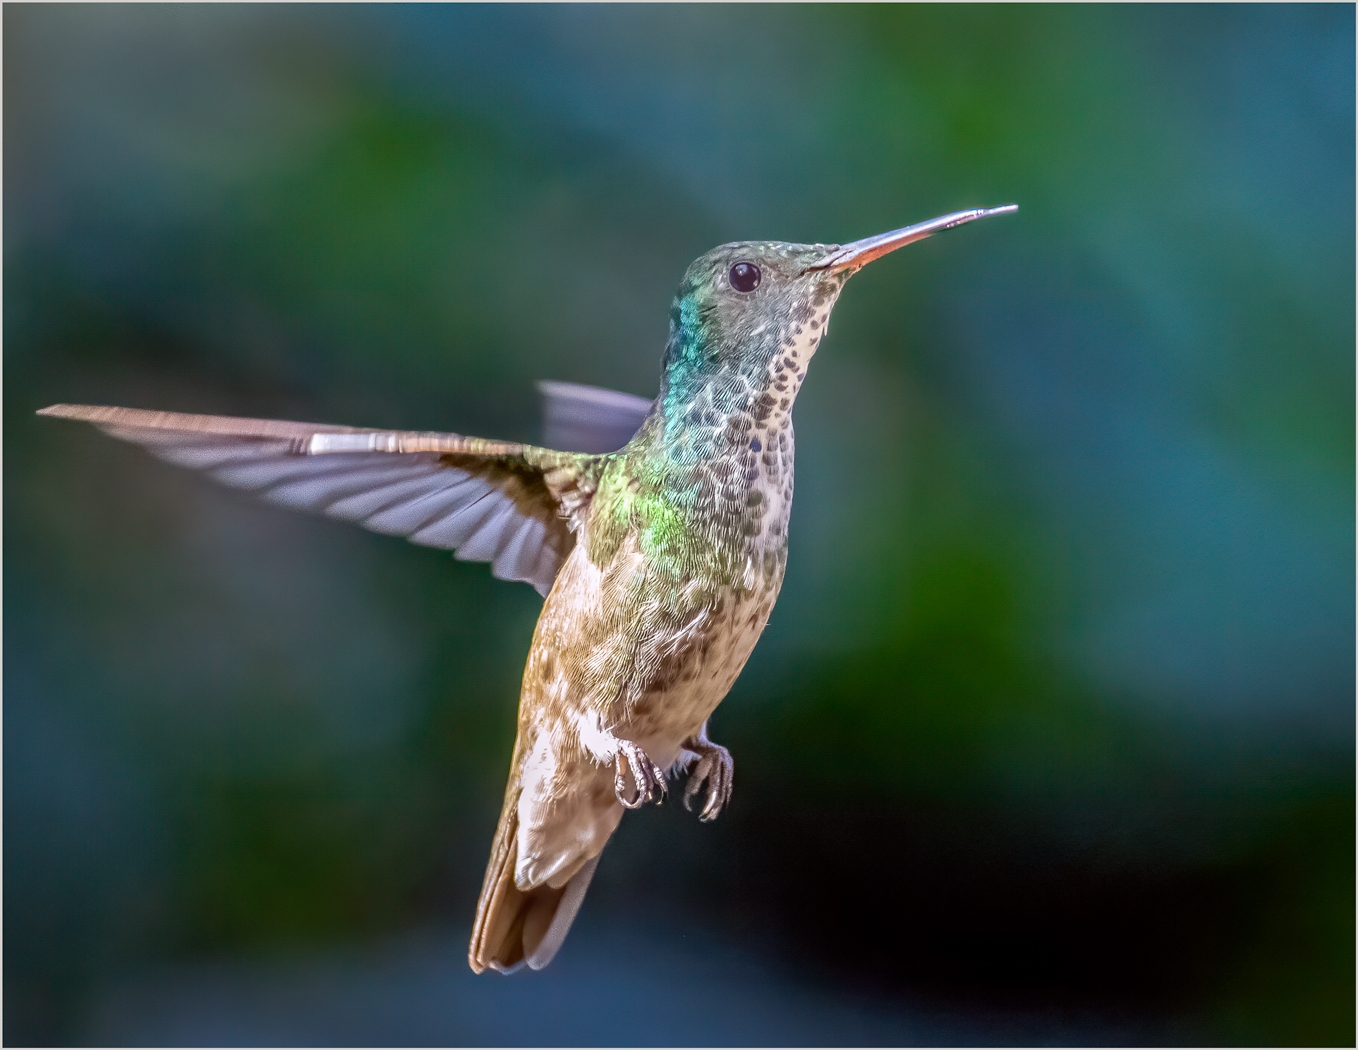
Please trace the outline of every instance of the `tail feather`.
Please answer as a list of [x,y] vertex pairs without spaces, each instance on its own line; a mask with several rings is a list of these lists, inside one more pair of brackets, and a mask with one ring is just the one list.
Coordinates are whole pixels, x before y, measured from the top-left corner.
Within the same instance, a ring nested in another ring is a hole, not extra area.
[[519,788],[513,781],[507,793],[478,904],[468,956],[471,969],[478,974],[488,968],[510,974],[526,964],[535,971],[547,965],[558,951],[575,918],[597,866],[598,856],[591,858],[560,888],[544,885],[524,892],[514,882],[517,848]]
[[559,890],[542,889],[555,897],[548,908],[548,898],[544,896],[532,906],[525,916],[523,940],[527,965],[534,970],[542,969],[552,960],[563,942],[583,901],[597,866],[599,854],[592,858]]

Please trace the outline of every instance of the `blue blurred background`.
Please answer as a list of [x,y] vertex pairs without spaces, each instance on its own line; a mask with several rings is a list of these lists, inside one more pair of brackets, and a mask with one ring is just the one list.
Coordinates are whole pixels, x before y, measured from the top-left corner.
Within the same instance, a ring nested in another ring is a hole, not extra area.
[[[4,1040],[11,1043],[195,1044],[1336,1043],[1354,1041],[1354,9],[1350,6],[1060,7],[9,6],[4,7]],[[536,438],[535,378],[565,379],[653,395],[672,291],[692,257],[729,239],[843,242],[964,207],[1012,202],[1022,211],[940,236],[877,263],[850,284],[797,407],[799,479],[787,584],[768,631],[712,727],[740,767],[733,809],[709,828],[671,804],[624,820],[564,951],[542,975],[472,977],[463,954],[512,741],[518,680],[540,599],[440,552],[258,505],[78,426],[32,416],[51,401],[85,402]]]

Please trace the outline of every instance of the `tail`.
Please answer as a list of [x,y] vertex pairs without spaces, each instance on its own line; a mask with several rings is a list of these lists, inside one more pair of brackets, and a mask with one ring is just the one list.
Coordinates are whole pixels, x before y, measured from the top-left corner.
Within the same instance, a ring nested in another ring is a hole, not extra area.
[[477,909],[468,956],[470,967],[478,974],[489,968],[505,973],[513,973],[525,963],[534,971],[545,967],[559,950],[584,898],[598,862],[598,855],[588,860],[560,889],[544,885],[525,892],[517,887],[514,876],[517,856],[519,785],[517,770],[511,777]]

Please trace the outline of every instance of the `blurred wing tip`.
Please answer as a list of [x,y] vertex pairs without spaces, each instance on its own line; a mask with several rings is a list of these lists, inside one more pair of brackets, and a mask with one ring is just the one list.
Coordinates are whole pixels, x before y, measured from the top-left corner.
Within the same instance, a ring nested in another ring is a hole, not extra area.
[[634,411],[643,408],[648,411],[653,401],[636,395],[610,389],[565,381],[553,380],[538,380],[535,384],[537,390],[547,398],[581,400],[594,404],[609,404]]
[[618,451],[635,435],[652,409],[653,401],[623,392],[562,381],[540,380],[535,384],[542,397],[544,418],[543,441],[547,447],[589,454],[604,454]]
[[81,419],[88,419],[92,411],[99,411],[98,406],[88,406],[59,403],[51,405],[36,411],[36,415],[60,418]]

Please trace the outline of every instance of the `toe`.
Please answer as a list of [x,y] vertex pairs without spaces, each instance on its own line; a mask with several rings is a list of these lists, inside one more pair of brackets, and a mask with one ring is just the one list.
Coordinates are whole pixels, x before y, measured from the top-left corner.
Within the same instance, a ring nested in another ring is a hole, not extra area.
[[[639,766],[630,750],[625,750],[617,755],[615,761],[615,795],[619,803],[625,808],[630,810],[639,808],[648,801],[649,795]],[[628,772],[631,774],[634,790],[633,797],[629,800],[626,781]]]
[[684,807],[691,812],[693,801],[701,792],[708,777],[708,772],[705,766],[705,760],[698,763],[689,775],[684,794]]

